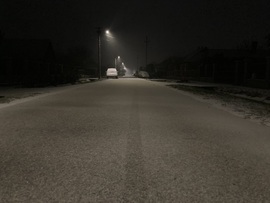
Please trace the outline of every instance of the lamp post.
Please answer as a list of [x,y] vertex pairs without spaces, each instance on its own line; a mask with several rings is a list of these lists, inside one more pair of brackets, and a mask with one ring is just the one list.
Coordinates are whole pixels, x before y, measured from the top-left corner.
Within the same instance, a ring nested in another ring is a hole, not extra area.
[[[104,30],[100,27],[95,28],[97,29],[98,39],[98,76],[100,80],[102,76],[101,71],[101,34],[102,34]],[[111,37],[110,31],[108,30],[105,31],[106,35],[106,36]]]
[[98,70],[99,74],[98,75],[100,80],[101,78],[101,27],[97,27],[98,41]]
[[[117,70],[117,66],[119,59],[120,61],[120,56],[118,56],[118,57],[114,59],[115,67]],[[117,62],[117,60],[118,60],[118,61]]]
[[145,50],[145,69],[147,67],[148,57],[148,45],[149,41],[147,36],[146,35],[145,45],[146,43]]

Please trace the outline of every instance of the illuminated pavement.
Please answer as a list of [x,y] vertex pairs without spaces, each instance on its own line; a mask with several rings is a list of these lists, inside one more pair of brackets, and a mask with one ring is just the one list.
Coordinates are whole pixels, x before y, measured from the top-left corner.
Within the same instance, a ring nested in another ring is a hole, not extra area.
[[131,78],[121,78],[108,80],[76,86],[67,87],[60,91],[31,98],[21,102],[0,108],[0,202],[270,202],[270,128],[235,116],[202,101],[197,100],[178,90],[166,87],[162,84],[141,79]]

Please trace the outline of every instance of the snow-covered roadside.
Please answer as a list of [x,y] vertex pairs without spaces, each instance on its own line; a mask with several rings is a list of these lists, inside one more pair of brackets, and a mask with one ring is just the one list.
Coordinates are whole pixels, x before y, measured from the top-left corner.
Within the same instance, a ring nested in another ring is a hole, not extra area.
[[165,80],[150,80],[154,82],[154,83],[175,88],[183,91],[181,92],[201,101],[207,102],[209,104],[238,116],[261,124],[270,127],[270,89],[262,89],[245,87],[222,84],[220,84],[197,82],[179,83],[175,80]]
[[50,93],[64,90],[68,88],[76,87],[78,85],[84,85],[82,84],[98,81],[98,78],[81,78],[77,83],[73,84],[65,84],[57,86],[52,86],[36,88],[32,88],[12,87],[0,87],[0,106],[6,105],[13,102],[24,99],[39,96],[41,95]]
[[70,84],[65,84],[67,85],[63,85],[54,87],[54,86],[38,88],[30,88],[10,87],[0,87],[0,108],[18,103],[20,103],[29,100],[33,98],[41,97],[46,95],[56,93],[60,91],[64,91],[69,89],[72,88],[76,88],[80,85],[84,85],[82,84],[72,85]]
[[245,87],[237,86],[232,86],[226,85],[228,86],[221,86],[217,87],[217,91],[235,96],[240,97],[247,99],[256,101],[270,104],[270,90],[268,89],[262,89]]
[[50,92],[50,90],[46,88],[40,89],[42,88],[14,88],[11,87],[7,88],[0,88],[0,104],[13,102],[14,101],[18,99],[26,98],[27,97],[31,97],[46,93]]
[[177,84],[167,84],[167,86],[186,91],[197,97],[199,99],[209,103],[215,106],[224,110],[232,113],[245,119],[248,119],[270,127],[270,90],[265,90],[245,87],[231,86],[222,86],[210,87],[197,86],[185,84]]

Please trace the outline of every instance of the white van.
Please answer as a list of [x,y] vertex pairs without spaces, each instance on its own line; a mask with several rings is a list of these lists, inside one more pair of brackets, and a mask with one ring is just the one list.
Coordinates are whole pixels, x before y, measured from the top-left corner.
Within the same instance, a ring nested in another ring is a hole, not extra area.
[[118,76],[118,70],[117,72],[116,68],[108,68],[106,72],[106,77],[109,78],[116,78],[117,80]]

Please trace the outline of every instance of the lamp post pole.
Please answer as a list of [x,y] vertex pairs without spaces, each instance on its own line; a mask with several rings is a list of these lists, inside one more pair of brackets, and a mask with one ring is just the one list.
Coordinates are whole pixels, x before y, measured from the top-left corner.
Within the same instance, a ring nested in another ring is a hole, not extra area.
[[120,56],[119,55],[116,59],[115,57],[115,68],[117,69],[118,68],[118,64],[120,60]]
[[98,40],[98,68],[99,70],[98,69],[99,75],[99,79],[101,79],[101,27],[99,27],[97,28]]
[[147,36],[146,35],[145,45],[146,43],[145,52],[145,69],[147,67],[148,59],[148,45],[149,41]]

